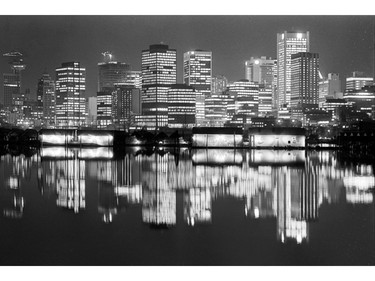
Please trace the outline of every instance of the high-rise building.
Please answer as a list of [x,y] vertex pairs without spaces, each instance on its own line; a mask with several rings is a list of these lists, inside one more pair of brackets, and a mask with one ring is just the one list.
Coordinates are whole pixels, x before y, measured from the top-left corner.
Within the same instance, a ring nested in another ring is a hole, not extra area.
[[21,75],[22,71],[27,67],[23,62],[23,54],[16,52],[4,53],[3,56],[7,58],[12,71],[11,73],[3,73],[4,85],[4,95],[1,101],[5,107],[11,110],[12,109],[19,111],[15,103],[15,99],[19,99],[21,94]]
[[176,84],[177,76],[177,52],[173,49],[169,49],[169,45],[159,44],[155,45],[151,45],[148,50],[142,50],[142,116],[138,121],[140,125],[145,125],[151,127],[159,127],[166,126],[168,121],[168,112],[167,114],[168,104],[167,100],[168,90],[172,84]]
[[198,126],[204,124],[206,111],[204,107],[205,99],[211,95],[212,79],[212,51],[195,50],[184,53],[184,83],[195,88],[197,97],[196,104],[197,111],[196,114],[196,122]]
[[259,114],[257,114],[261,117],[263,117],[272,113],[272,104],[273,92],[273,88],[263,84],[260,84],[259,87],[259,105],[258,110]]
[[128,72],[130,71],[130,65],[126,63],[122,62],[112,61],[113,55],[109,52],[103,53],[104,58],[104,62],[98,63],[98,92],[102,91],[104,87],[105,88],[109,88],[113,87],[115,83],[125,83],[127,79]]
[[285,31],[282,33],[278,33],[277,36],[277,102],[277,106],[279,113],[285,111],[285,108],[290,108],[291,92],[291,55],[300,52],[309,52],[309,32],[289,32]]
[[319,107],[322,107],[325,102],[327,98],[332,99],[337,98],[337,94],[342,92],[341,91],[341,81],[338,73],[328,73],[328,78],[323,80],[319,82]]
[[195,89],[191,86],[183,84],[174,84],[168,91],[168,126],[176,128],[183,128],[194,127],[196,120],[195,121],[196,112],[196,98]]
[[106,128],[110,125],[112,124],[112,110],[113,98],[112,94],[114,90],[114,88],[110,87],[108,88],[103,88],[102,91],[97,92],[97,127],[101,129]]
[[346,92],[360,90],[365,86],[368,86],[373,84],[373,78],[371,77],[366,77],[364,73],[362,72],[356,71],[354,72],[353,72],[351,77],[347,77],[346,80]]
[[241,118],[239,122],[243,125],[248,122],[251,117],[257,117],[259,109],[259,83],[251,82],[245,79],[237,81],[228,84],[228,94],[229,98],[228,103],[228,120],[232,121],[238,117]]
[[37,118],[43,120],[45,126],[49,126],[54,124],[55,116],[55,104],[56,100],[55,93],[55,82],[48,73],[44,73],[38,82],[37,89]]
[[314,106],[318,107],[319,91],[319,54],[315,53],[301,52],[296,54],[292,54],[291,59],[291,100],[290,105],[292,112],[292,117],[294,118],[301,119],[303,116],[303,111],[305,108]]
[[251,57],[250,60],[245,62],[245,79],[249,80],[251,82],[257,82],[258,84],[262,84],[271,86],[273,83],[273,72],[275,60],[270,58],[266,59],[268,58],[265,56],[260,56],[262,57],[258,58]]
[[224,94],[222,93],[226,91],[228,80],[225,76],[221,75],[215,75],[217,76],[212,76],[212,87],[211,85],[212,94],[217,95],[219,95]]
[[112,116],[113,124],[121,128],[129,129],[130,125],[135,122],[135,114],[140,115],[140,90],[130,85],[120,85],[122,84],[116,85],[115,83],[115,89],[112,93]]
[[56,124],[57,128],[77,128],[85,124],[86,118],[86,100],[84,96],[85,90],[86,69],[78,62],[67,62],[62,64],[60,68],[56,68]]

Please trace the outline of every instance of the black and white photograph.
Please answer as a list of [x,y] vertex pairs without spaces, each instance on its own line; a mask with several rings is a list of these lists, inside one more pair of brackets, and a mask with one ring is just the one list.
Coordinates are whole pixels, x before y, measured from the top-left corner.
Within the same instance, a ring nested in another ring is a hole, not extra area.
[[[259,7],[243,2],[212,2],[200,10],[198,1],[164,2],[177,7],[164,11],[164,3],[146,3],[136,2],[134,12],[124,4],[109,7],[113,1],[93,2],[96,8],[90,12],[90,2],[76,11],[72,0],[70,13],[67,3],[42,1],[39,7],[19,12],[16,3],[10,4],[0,16],[0,268],[10,268],[14,275],[18,266],[91,266],[147,269],[154,265],[166,275],[165,265],[194,271],[192,266],[223,268],[238,266],[250,269],[246,276],[238,275],[232,279],[264,278],[250,273],[253,267],[267,275],[267,266],[287,268],[291,266],[362,266],[373,268],[375,260],[375,17],[369,1],[357,1],[361,8],[348,9],[343,13],[332,8],[323,10],[323,0],[314,8],[307,3],[295,10],[286,8],[280,12],[264,3]],[[39,1],[19,5],[37,6]],[[44,10],[42,3],[52,5]]]

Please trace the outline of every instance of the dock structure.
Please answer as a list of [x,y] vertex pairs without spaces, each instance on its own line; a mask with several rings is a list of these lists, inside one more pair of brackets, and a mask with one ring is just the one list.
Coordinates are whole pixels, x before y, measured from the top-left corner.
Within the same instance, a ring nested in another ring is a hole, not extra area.
[[243,144],[243,129],[235,127],[196,127],[192,129],[192,147],[201,148],[211,148],[209,147],[218,148],[242,148]]
[[248,133],[250,142],[249,143],[250,148],[283,148],[304,149],[306,145],[306,138],[305,136],[306,132],[304,128],[288,127],[274,127],[270,128],[266,127],[264,128],[249,128]]

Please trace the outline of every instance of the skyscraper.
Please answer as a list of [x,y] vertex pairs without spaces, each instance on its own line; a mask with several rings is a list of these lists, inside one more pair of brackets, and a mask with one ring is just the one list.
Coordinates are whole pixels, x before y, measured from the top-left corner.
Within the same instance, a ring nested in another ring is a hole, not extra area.
[[104,87],[105,88],[109,88],[113,87],[115,83],[125,83],[127,78],[128,71],[130,71],[130,65],[126,63],[122,62],[112,61],[113,55],[109,52],[103,53],[104,58],[103,62],[98,63],[98,92],[102,91]]
[[285,31],[282,33],[278,33],[277,36],[277,99],[277,107],[279,111],[279,114],[287,108],[290,107],[291,94],[291,55],[300,52],[309,52],[309,32],[289,32]]
[[265,56],[261,56],[260,58],[256,58],[252,57],[251,58],[250,60],[245,62],[245,78],[251,82],[258,82],[258,84],[262,84],[270,86],[273,84],[273,71],[275,60],[270,58],[266,59],[268,58]]
[[128,129],[135,119],[134,114],[140,114],[140,90],[130,85],[120,85],[122,84],[116,85],[115,83],[115,89],[112,94],[112,119],[114,124],[120,128],[124,128]]
[[206,114],[204,105],[205,103],[205,99],[211,95],[212,71],[212,51],[195,50],[184,53],[184,73],[183,78],[186,85],[192,86],[196,89],[196,93],[197,97],[196,104],[197,111],[196,112],[196,122],[198,126],[203,125],[205,118],[205,114]]
[[56,69],[56,126],[60,128],[77,128],[85,124],[86,118],[86,101],[84,96],[85,90],[85,80],[86,72],[85,68],[81,66],[79,62],[68,62],[62,63],[61,67]]
[[173,49],[169,49],[169,45],[159,44],[154,45],[150,45],[149,50],[142,50],[142,116],[139,122],[140,124],[158,128],[159,127],[167,125],[168,119],[168,115],[167,111],[168,105],[167,100],[168,90],[172,84],[176,84],[177,76],[177,52]]
[[55,82],[48,73],[44,73],[38,82],[37,89],[37,114],[38,118],[44,120],[44,125],[48,126],[54,124],[55,114],[55,101],[56,103],[55,94]]
[[1,102],[2,102],[5,107],[9,109],[15,109],[18,111],[15,104],[14,100],[20,98],[21,92],[21,72],[27,67],[23,62],[23,55],[19,52],[10,52],[2,55],[7,58],[12,71],[11,73],[3,73],[4,85],[4,96]]
[[291,59],[291,97],[290,106],[292,111],[292,115],[294,118],[301,119],[303,116],[303,110],[308,107],[318,107],[319,93],[319,54],[315,53],[301,52],[296,54],[292,54]]

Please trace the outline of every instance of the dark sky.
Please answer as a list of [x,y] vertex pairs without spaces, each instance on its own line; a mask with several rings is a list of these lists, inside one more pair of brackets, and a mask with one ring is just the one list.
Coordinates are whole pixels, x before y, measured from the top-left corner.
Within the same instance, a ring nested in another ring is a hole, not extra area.
[[[222,74],[231,80],[244,79],[244,62],[252,56],[261,56],[276,57],[276,34],[285,30],[310,31],[310,51],[320,53],[321,73],[326,76],[328,72],[339,72],[343,81],[350,72],[356,70],[363,71],[372,76],[373,69],[373,16],[202,16],[88,16],[0,16],[0,53],[16,50],[24,53],[27,67],[24,73],[24,88],[30,88],[32,93],[35,93],[38,79],[45,70],[55,77],[55,68],[67,61],[80,61],[87,71],[87,97],[96,93],[97,73],[97,63],[102,60],[101,52],[108,50],[113,52],[117,60],[131,63],[133,70],[140,70],[141,58],[141,51],[151,44],[162,42],[177,50],[178,66],[178,81],[182,82],[182,57],[184,52],[193,49],[204,49],[213,51],[213,75]],[[1,73],[8,72],[9,68],[4,58],[1,58],[0,69]],[[1,96],[4,88],[0,87]]]

